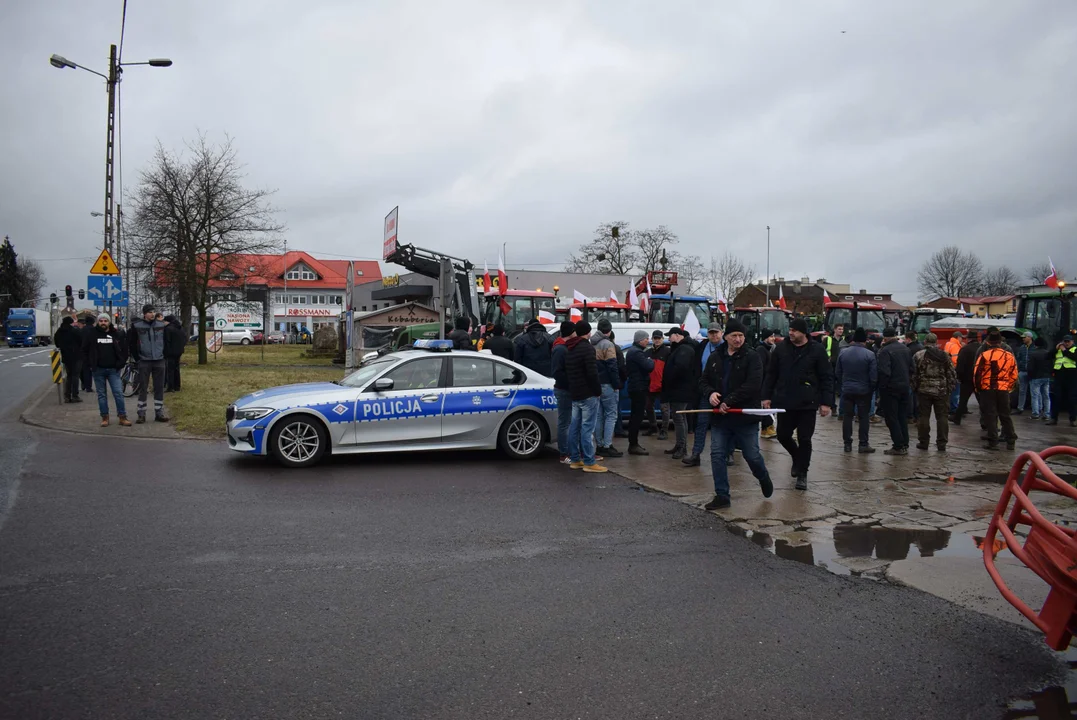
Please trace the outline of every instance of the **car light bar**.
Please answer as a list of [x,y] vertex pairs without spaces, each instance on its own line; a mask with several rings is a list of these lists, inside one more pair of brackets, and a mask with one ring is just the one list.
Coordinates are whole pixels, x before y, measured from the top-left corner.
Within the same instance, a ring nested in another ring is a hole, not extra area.
[[420,339],[413,342],[413,347],[417,349],[424,349],[434,351],[447,352],[453,349],[453,340],[429,339]]

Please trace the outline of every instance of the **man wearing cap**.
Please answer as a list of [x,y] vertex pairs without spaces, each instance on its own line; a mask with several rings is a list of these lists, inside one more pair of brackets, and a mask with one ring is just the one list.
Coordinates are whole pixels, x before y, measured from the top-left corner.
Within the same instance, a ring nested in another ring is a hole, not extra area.
[[127,360],[127,349],[124,345],[118,332],[112,325],[109,314],[103,313],[97,316],[97,321],[90,333],[84,340],[82,355],[84,363],[90,370],[96,388],[102,427],[107,427],[110,421],[107,389],[111,388],[120,426],[128,427],[132,424],[127,419],[123,389],[120,373]]
[[833,367],[822,343],[811,341],[805,319],[798,318],[791,321],[788,341],[780,343],[771,352],[762,387],[762,407],[785,409],[777,418],[777,439],[790,454],[792,461],[791,477],[796,478],[796,490],[807,490],[807,478],[812,452],[812,439],[816,423],[816,413],[823,417],[829,416],[834,400]]
[[[711,415],[707,413],[701,413],[696,416],[695,431],[692,452],[681,461],[685,464],[691,466],[697,466],[701,464],[700,457],[704,448],[709,429]],[[723,334],[722,326],[716,323],[710,323],[707,330],[707,343],[697,343],[696,353],[699,360],[699,370],[701,374],[711,353],[718,351],[722,344]],[[710,409],[707,395],[700,395],[697,405],[697,409]]]
[[1066,334],[1056,346],[1052,356],[1053,386],[1054,394],[1051,400],[1050,420],[1048,424],[1057,426],[1060,413],[1065,409],[1068,413],[1070,427],[1077,427],[1077,347],[1074,343],[1074,336]]
[[599,402],[602,392],[599,380],[594,346],[590,342],[591,326],[586,320],[575,323],[575,335],[566,340],[565,372],[568,382],[572,405],[568,442],[570,467],[588,472],[601,473],[608,472],[608,468],[598,464],[595,455],[595,436],[599,410]]
[[854,331],[852,344],[840,353],[836,374],[836,380],[841,389],[843,437],[844,452],[852,452],[852,431],[853,417],[854,411],[859,419],[859,453],[874,453],[875,449],[869,445],[869,408],[877,383],[877,360],[875,354],[866,347],[867,334],[865,328],[858,328]]
[[[657,435],[658,440],[666,440],[670,421],[670,408],[669,403],[661,399],[662,383],[662,378],[666,361],[670,353],[670,346],[664,341],[664,334],[660,329],[652,332],[650,347],[646,351],[650,359],[655,363],[649,379],[649,389],[646,404],[646,412],[649,425],[646,435]],[[655,410],[655,403],[660,404],[661,424],[657,420]]]
[[686,455],[687,415],[679,413],[695,403],[699,392],[698,380],[699,376],[698,366],[696,362],[696,343],[680,326],[674,326],[667,332],[671,345],[670,354],[663,371],[662,388],[662,399],[669,404],[674,421],[675,433],[675,446],[664,453],[672,455],[672,459],[681,459]]
[[153,382],[155,421],[167,423],[168,419],[164,412],[165,340],[166,322],[156,320],[156,314],[153,304],[147,304],[142,307],[143,317],[133,323],[128,334],[129,355],[138,362],[138,378],[140,386],[137,410],[138,415],[136,423],[141,424],[146,422],[147,397],[150,378]]
[[928,450],[930,441],[930,421],[932,409],[935,411],[937,447],[940,452],[945,452],[948,442],[948,410],[947,399],[957,382],[955,369],[947,354],[938,347],[936,334],[927,333],[924,339],[925,347],[913,356],[913,368],[911,382],[912,389],[917,395],[921,414],[918,420],[918,449]]
[[656,365],[645,351],[649,341],[647,331],[637,330],[633,337],[633,343],[625,355],[627,378],[627,390],[631,405],[631,412],[628,427],[629,455],[649,455],[647,451],[639,445],[639,431],[642,423],[651,373]]
[[763,496],[769,498],[773,493],[773,485],[759,449],[758,430],[758,416],[729,412],[730,410],[759,408],[763,371],[757,352],[745,346],[745,327],[739,322],[731,319],[725,327],[725,343],[716,351],[712,352],[699,380],[699,392],[707,396],[709,405],[715,412],[710,422],[712,475],[714,480],[715,497],[703,507],[709,511],[730,507],[731,501],[726,459],[735,447],[739,447],[746,462],[759,483]]
[[986,425],[987,441],[983,448],[990,450],[999,450],[999,436],[998,423],[1002,424],[1002,437],[1009,451],[1015,448],[1016,433],[1010,413],[1010,394],[1017,384],[1017,374],[1016,363],[1013,353],[1008,346],[1003,343],[1000,330],[996,327],[990,327],[987,332],[986,343],[982,351],[975,360],[974,375],[974,384],[982,415],[982,422]]
[[598,330],[591,336],[590,341],[595,350],[597,369],[601,389],[600,412],[596,432],[598,447],[596,452],[603,457],[619,457],[624,454],[612,446],[616,419],[619,412],[618,391],[621,386],[620,369],[618,363],[617,349],[611,339],[612,325],[608,318],[603,317],[598,322]]
[[908,424],[912,358],[907,346],[898,339],[896,329],[889,325],[883,332],[883,345],[877,356],[878,368],[878,383],[883,415],[891,435],[892,447],[883,453],[889,455],[907,455],[909,439]]
[[1016,350],[1014,354],[1017,366],[1019,395],[1016,409],[1013,414],[1019,415],[1023,413],[1029,394],[1029,378],[1028,367],[1030,355],[1033,349],[1033,341],[1034,337],[1031,332],[1025,332],[1022,337],[1022,343]]

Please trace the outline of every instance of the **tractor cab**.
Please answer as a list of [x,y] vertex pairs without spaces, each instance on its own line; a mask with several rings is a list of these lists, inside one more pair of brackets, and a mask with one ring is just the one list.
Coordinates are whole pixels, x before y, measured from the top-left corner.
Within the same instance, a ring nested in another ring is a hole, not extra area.
[[555,297],[553,293],[509,289],[505,291],[504,301],[508,306],[508,313],[504,312],[501,306],[503,297],[499,294],[484,295],[485,303],[482,322],[486,324],[502,324],[507,336],[514,336],[524,331],[529,321],[536,319],[551,324],[555,317]]
[[1040,292],[1026,293],[1019,296],[1015,325],[1019,334],[1028,331],[1043,339],[1049,349],[1053,349],[1065,334],[1077,335],[1077,290],[1067,289],[1063,282],[1059,289]]
[[764,333],[776,334],[782,337],[788,336],[790,322],[788,313],[778,308],[754,307],[736,307],[731,316],[746,327],[746,341],[749,347],[753,347],[757,344]]
[[654,294],[649,301],[650,307],[648,317],[650,323],[667,323],[671,325],[682,325],[689,312],[694,313],[701,327],[706,328],[711,320],[711,314],[709,300],[706,296],[690,296],[667,294]]
[[915,310],[911,321],[910,330],[916,333],[918,338],[921,342],[928,333],[932,332],[931,328],[931,324],[937,321],[958,316],[961,313],[955,309],[946,309],[922,307]]
[[862,328],[870,335],[881,335],[886,325],[883,306],[875,304],[851,302],[832,302],[825,306],[824,330],[831,331],[838,325],[843,325],[845,329],[845,335],[850,336],[855,329]]
[[593,301],[589,300],[585,302],[575,301],[568,305],[558,307],[555,313],[557,322],[584,319],[594,327],[600,319],[606,318],[612,323],[624,323],[638,318],[638,312],[632,310],[631,306],[624,303],[602,300]]

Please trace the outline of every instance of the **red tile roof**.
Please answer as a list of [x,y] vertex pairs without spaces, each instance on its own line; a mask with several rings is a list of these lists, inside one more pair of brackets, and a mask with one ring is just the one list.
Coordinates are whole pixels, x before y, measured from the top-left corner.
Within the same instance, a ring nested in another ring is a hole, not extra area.
[[[347,284],[348,260],[320,260],[303,251],[290,251],[285,255],[263,255],[245,254],[229,256],[223,259],[214,258],[214,278],[208,283],[211,288],[235,287],[244,282],[253,286],[267,286],[271,288],[283,288],[285,284],[284,273],[299,263],[303,263],[318,276],[318,280],[287,280],[287,287],[297,289],[344,289]],[[356,260],[354,264],[356,273],[355,284],[380,280],[382,276],[380,266],[376,261]],[[162,261],[157,264],[156,273],[158,285],[167,286],[168,262]],[[236,275],[236,280],[221,280],[216,278],[228,270]]]

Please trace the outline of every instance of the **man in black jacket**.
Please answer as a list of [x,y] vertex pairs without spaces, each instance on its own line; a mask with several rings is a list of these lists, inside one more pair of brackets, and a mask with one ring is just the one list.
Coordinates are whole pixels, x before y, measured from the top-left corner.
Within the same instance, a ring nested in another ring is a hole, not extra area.
[[[657,435],[657,440],[666,440],[670,421],[670,410],[668,402],[661,398],[662,382],[665,364],[670,354],[670,346],[664,342],[664,334],[659,329],[652,332],[650,347],[646,351],[647,355],[654,363],[654,368],[650,376],[650,385],[646,405],[646,411],[649,427],[644,435]],[[661,425],[657,420],[655,409],[656,402],[660,406],[661,418]]]
[[491,333],[484,340],[483,348],[488,350],[495,355],[511,361],[514,359],[513,342],[504,336],[504,328],[502,324],[498,323],[493,326]]
[[550,362],[552,347],[552,340],[545,326],[539,320],[532,320],[527,326],[526,331],[517,337],[514,342],[514,361],[542,375],[549,377],[551,373]]
[[82,354],[84,365],[91,373],[96,388],[102,427],[109,426],[109,409],[107,392],[110,387],[117,410],[119,425],[125,427],[132,426],[127,417],[120,373],[127,360],[127,347],[119,332],[112,326],[109,314],[103,313],[98,316],[97,321],[84,339]]
[[958,407],[950,421],[956,425],[960,425],[963,416],[969,414],[968,407],[968,400],[975,393],[974,372],[975,362],[980,350],[980,344],[977,340],[975,334],[970,332],[968,341],[960,350],[957,357],[956,372],[959,384],[960,396]]
[[[915,331],[910,331],[905,333],[904,341],[913,364],[917,353],[924,349],[924,345],[919,340],[918,335]],[[911,408],[909,418],[909,423],[911,424],[919,420],[919,412],[918,393],[914,392],[910,389],[910,398]]]
[[65,402],[72,403],[82,402],[79,393],[81,373],[81,358],[82,340],[81,329],[75,326],[73,318],[66,315],[62,320],[61,326],[56,332],[53,339],[56,347],[60,352],[65,374],[63,392]]
[[730,413],[731,409],[759,408],[763,373],[758,353],[745,347],[745,327],[735,319],[726,324],[723,347],[717,352],[712,352],[699,380],[699,391],[707,396],[709,405],[718,412],[711,418],[711,462],[716,496],[704,506],[708,510],[728,508],[731,503],[726,458],[735,447],[739,447],[750,469],[759,482],[764,497],[769,498],[773,492],[773,485],[759,449],[757,420],[755,416]]
[[453,349],[460,350],[474,350],[469,330],[470,326],[470,319],[464,316],[460,316],[455,319],[454,323],[455,327],[449,334],[447,339],[453,340]]
[[627,452],[631,455],[650,455],[647,451],[638,444],[639,432],[643,417],[650,380],[650,374],[656,365],[645,351],[649,341],[647,331],[639,330],[634,333],[633,342],[625,356],[627,379],[627,390],[631,404],[631,413],[628,428],[629,447]]
[[891,435],[892,447],[883,453],[887,455],[907,455],[909,439],[908,427],[909,395],[911,388],[911,376],[912,358],[906,345],[900,341],[893,327],[886,327],[883,332],[883,345],[877,356],[879,392],[883,415]]
[[696,360],[696,344],[681,327],[675,326],[667,332],[670,342],[670,354],[665,364],[662,383],[662,400],[669,403],[674,420],[676,442],[674,447],[663,452],[672,455],[673,459],[681,459],[686,455],[687,423],[686,415],[678,413],[695,403],[697,397],[699,372]]
[[575,335],[575,323],[568,321],[563,321],[560,325],[560,337],[555,340],[551,353],[551,373],[554,380],[554,392],[557,403],[558,427],[557,440],[561,463],[566,464],[570,463],[569,454],[569,431],[572,415],[572,399],[565,365],[567,352],[566,341]]
[[[96,318],[89,315],[85,315],[80,320],[81,326],[80,330],[81,334],[80,339],[80,343],[84,343],[88,337],[92,335]],[[85,364],[80,362],[80,374],[82,391],[88,393],[93,391],[93,378],[89,369]]]
[[180,359],[184,351],[187,338],[176,316],[169,315],[162,318],[168,325],[165,329],[165,358],[166,362],[165,375],[165,392],[175,392],[180,390],[181,383],[180,376]]
[[[816,413],[823,417],[829,416],[834,400],[833,368],[824,346],[820,343],[811,341],[805,319],[797,318],[790,323],[789,338],[779,344],[771,351],[762,391],[762,406],[785,409],[777,418],[777,439],[792,457],[791,475],[796,478],[796,490],[807,490],[807,478],[812,452],[812,439],[816,423]],[[797,440],[792,439],[795,430]]]
[[582,319],[575,325],[575,336],[566,340],[565,370],[572,402],[572,414],[568,440],[569,448],[570,467],[596,473],[608,472],[608,468],[598,464],[595,457],[595,433],[599,410],[599,399],[602,393],[598,375],[595,350],[590,341],[591,325]]

